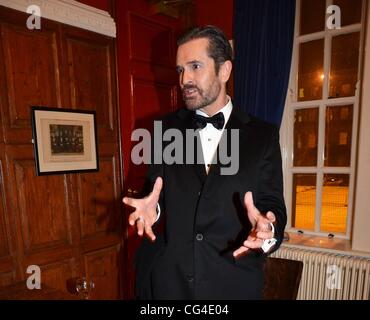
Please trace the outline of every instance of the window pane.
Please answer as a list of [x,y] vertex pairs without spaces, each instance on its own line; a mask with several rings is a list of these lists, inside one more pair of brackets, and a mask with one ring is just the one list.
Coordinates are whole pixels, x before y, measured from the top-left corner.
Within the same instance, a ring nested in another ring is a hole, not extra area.
[[355,95],[356,84],[358,77],[359,48],[360,42],[360,32],[348,34],[333,37],[332,44],[331,70],[330,73],[330,90],[329,97],[331,98],[346,97]]
[[323,77],[323,68],[324,46],[324,41],[325,40],[321,39],[300,44],[299,66],[298,75],[298,100],[301,101],[313,100],[317,100],[322,98]]
[[314,230],[315,224],[315,216],[316,194],[316,174],[293,174],[293,187],[292,216],[292,226],[295,228],[310,230]]
[[294,126],[294,159],[293,166],[316,166],[317,164],[318,133],[319,112],[319,108],[312,108],[308,109],[295,110]]
[[301,5],[300,16],[301,14],[300,35],[302,35],[322,31],[324,31],[325,24],[326,6],[326,0],[302,0]]
[[325,142],[325,152],[324,165],[327,167],[350,167],[352,134],[353,110],[353,105],[348,105],[346,106],[335,106],[327,107],[326,112]]
[[343,174],[325,174],[324,179],[322,199],[321,224],[321,231],[326,232],[346,233],[346,228],[348,208],[349,175]]
[[341,10],[341,26],[344,26],[361,22],[362,4],[362,0],[334,0],[332,4],[339,6]]

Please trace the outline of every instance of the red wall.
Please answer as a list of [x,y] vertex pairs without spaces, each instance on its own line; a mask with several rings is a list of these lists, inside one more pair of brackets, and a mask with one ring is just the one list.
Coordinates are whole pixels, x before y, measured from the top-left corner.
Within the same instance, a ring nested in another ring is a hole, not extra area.
[[[230,39],[232,38],[233,22],[233,0],[195,0],[196,20],[197,25],[203,25],[212,24],[217,26],[221,28],[227,35]],[[110,9],[110,4],[111,0],[79,0],[79,2],[89,5],[102,10],[109,11]],[[117,2],[123,0],[116,0]]]
[[[110,6],[109,2],[111,1],[109,0],[77,0],[80,2],[91,6],[102,10],[109,11]],[[117,0],[119,1],[121,0]]]
[[229,39],[233,38],[232,37],[233,23],[233,0],[195,0],[196,14],[196,20],[198,25],[204,25],[211,24],[219,27],[225,32]]

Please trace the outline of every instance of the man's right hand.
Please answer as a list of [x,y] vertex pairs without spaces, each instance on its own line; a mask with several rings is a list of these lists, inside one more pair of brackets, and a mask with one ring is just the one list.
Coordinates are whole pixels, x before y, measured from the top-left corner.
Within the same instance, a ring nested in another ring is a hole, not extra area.
[[156,210],[161,190],[163,185],[163,181],[161,177],[158,177],[155,182],[152,192],[147,196],[141,199],[137,199],[128,197],[124,197],[122,201],[127,205],[135,208],[135,212],[131,213],[128,220],[130,225],[132,226],[136,225],[138,235],[141,236],[145,233],[150,240],[154,241],[156,238],[153,232],[152,227],[155,222],[157,218],[157,214]]

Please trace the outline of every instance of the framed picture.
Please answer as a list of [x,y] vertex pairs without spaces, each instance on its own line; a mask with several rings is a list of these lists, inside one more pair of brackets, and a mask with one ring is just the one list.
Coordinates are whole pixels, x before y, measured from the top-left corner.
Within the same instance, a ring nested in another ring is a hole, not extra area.
[[60,174],[78,172],[98,171],[99,167],[98,160],[97,140],[96,117],[95,111],[53,108],[34,106],[31,114],[35,157],[36,171],[37,175]]

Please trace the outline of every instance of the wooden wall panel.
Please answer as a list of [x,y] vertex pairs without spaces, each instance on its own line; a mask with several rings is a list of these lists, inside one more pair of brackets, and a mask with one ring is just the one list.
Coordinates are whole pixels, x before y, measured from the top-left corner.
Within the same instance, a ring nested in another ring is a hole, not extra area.
[[19,213],[19,227],[23,242],[23,249],[26,254],[39,249],[44,248],[67,245],[71,245],[72,241],[71,236],[72,233],[71,228],[70,207],[69,205],[66,175],[55,175],[35,177],[35,165],[32,146],[25,146],[21,148],[15,148],[11,146],[7,148],[7,152],[10,169],[9,171],[16,187],[15,189],[14,206]]
[[94,35],[90,37],[81,37],[80,33],[71,31],[65,34],[69,69],[68,74],[70,81],[70,89],[73,108],[95,110],[97,111],[98,136],[100,142],[109,142],[116,141],[117,137],[117,132],[116,87],[114,83],[113,62],[114,64],[112,40],[103,36]]
[[80,212],[81,230],[81,247],[84,257],[85,273],[87,277],[91,277],[95,283],[95,287],[90,298],[95,299],[115,299],[119,297],[121,293],[120,288],[121,266],[122,257],[121,259],[123,220],[120,190],[119,173],[119,155],[118,151],[114,145],[105,143],[100,145],[99,153],[100,155],[100,168],[99,172],[81,176],[78,177],[78,188]]
[[112,156],[110,157],[101,157],[99,164],[100,168],[99,172],[86,175],[80,175],[78,184],[81,207],[80,212],[81,230],[81,234],[83,238],[95,235],[101,233],[117,232],[119,227],[119,217],[117,213],[121,211],[117,206],[117,176],[116,159]]
[[[15,276],[17,269],[16,265],[12,256],[8,255],[3,255],[5,256],[0,257],[0,278],[1,278],[1,274],[11,274]],[[1,285],[1,280],[0,281],[0,287]]]
[[119,264],[119,247],[116,246],[110,247],[97,251],[88,253],[84,256],[85,267],[88,279],[92,280],[95,285],[95,289],[91,292],[90,299],[116,299],[120,295],[119,284],[120,281],[118,272],[117,272]]
[[0,287],[4,287],[10,285],[14,282],[15,276],[15,272],[11,271],[13,272],[3,273],[1,273],[0,276]]
[[68,292],[67,285],[67,280],[72,278],[76,276],[76,274],[73,267],[74,263],[73,258],[68,260],[60,261],[56,263],[47,264],[47,265],[40,266],[41,270],[41,283],[60,290]]
[[0,57],[4,62],[2,67],[4,74],[0,79],[5,83],[5,94],[0,105],[4,124],[5,142],[12,143],[29,143],[31,140],[31,126],[30,117],[31,111],[30,107],[34,105],[61,106],[61,98],[59,72],[58,51],[56,30],[42,29],[42,32],[31,32],[23,27],[16,25],[3,24],[1,27],[1,46],[2,50]]
[[3,181],[3,165],[4,163],[2,158],[0,158],[0,258],[10,255],[9,245],[8,238],[9,240],[9,235],[7,231],[7,226],[5,214],[6,210],[5,206],[4,208],[5,202],[5,195]]
[[8,205],[7,195],[10,195],[6,191],[6,185],[8,184],[5,152],[5,148],[4,144],[0,143],[0,286],[9,284],[9,281],[15,280],[18,270],[16,260],[16,253],[14,252],[15,240],[14,225],[11,223],[14,222],[13,216],[8,209],[7,203]]

